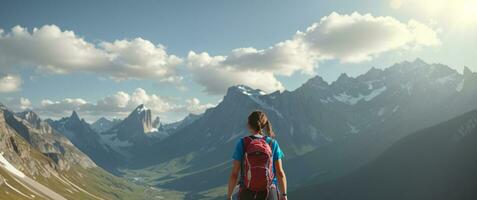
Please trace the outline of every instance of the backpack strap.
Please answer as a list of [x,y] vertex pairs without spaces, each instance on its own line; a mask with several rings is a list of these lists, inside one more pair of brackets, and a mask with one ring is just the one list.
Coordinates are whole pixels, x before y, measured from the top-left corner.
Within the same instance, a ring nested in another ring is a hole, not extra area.
[[[272,156],[271,158],[272,162],[272,166],[274,166],[274,154],[275,154],[273,146],[274,139],[271,137],[266,136],[271,139],[269,139],[270,141],[268,143],[272,151]],[[272,182],[270,186],[274,185],[273,184],[273,179],[275,179],[275,174],[273,174],[274,178],[273,177]],[[267,199],[268,197],[268,191],[267,193]]]
[[244,168],[244,158],[246,150],[247,145],[253,140],[252,136],[246,136],[241,139],[242,141],[242,156],[241,163],[240,178],[238,183],[242,189],[243,187],[244,189],[244,179],[245,175]]
[[269,141],[267,142],[270,147],[272,151],[272,157],[274,154],[274,150],[273,145],[274,139],[272,137],[266,136],[266,139],[270,138],[269,139]]
[[274,139],[272,137],[266,136],[266,138],[269,138],[269,142],[267,142],[272,150],[273,152],[273,145]]

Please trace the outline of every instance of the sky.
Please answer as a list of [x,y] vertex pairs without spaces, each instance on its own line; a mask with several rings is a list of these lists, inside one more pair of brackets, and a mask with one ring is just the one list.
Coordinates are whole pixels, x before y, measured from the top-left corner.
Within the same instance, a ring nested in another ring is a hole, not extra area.
[[198,114],[220,102],[229,86],[242,84],[268,92],[294,90],[313,76],[319,75],[329,82],[334,81],[342,72],[354,77],[364,73],[372,67],[385,68],[395,63],[420,58],[429,63],[442,63],[460,71],[466,66],[477,72],[477,14],[477,0],[380,0],[368,0],[258,1],[254,0],[232,1],[69,1],[0,1],[0,101],[15,111],[31,109],[37,112],[44,118],[57,118],[68,116],[74,109],[90,123],[100,117],[123,118],[139,104],[144,104],[165,122],[177,121],[190,113]]

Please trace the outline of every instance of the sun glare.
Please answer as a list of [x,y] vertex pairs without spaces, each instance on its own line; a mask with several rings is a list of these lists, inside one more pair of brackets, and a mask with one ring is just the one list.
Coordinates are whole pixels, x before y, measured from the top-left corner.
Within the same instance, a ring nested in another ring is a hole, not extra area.
[[463,26],[464,25],[471,25],[477,23],[477,2],[476,0],[472,1],[469,0],[469,1],[464,2],[462,6],[462,12],[457,16],[457,20],[461,22]]
[[473,26],[477,25],[477,0],[421,0],[417,1],[411,0],[402,0],[402,5],[412,9],[417,13],[423,15],[432,19],[440,21],[452,27],[464,28]]

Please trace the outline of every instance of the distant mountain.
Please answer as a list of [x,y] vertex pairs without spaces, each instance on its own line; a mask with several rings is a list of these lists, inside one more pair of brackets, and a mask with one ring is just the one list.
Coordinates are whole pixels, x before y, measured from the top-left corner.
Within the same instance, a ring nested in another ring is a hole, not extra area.
[[176,122],[164,124],[159,124],[159,126],[157,127],[160,132],[164,132],[170,135],[174,134],[177,131],[190,124],[202,116],[191,113],[181,120]]
[[[153,123],[152,118],[151,110],[144,105],[139,105],[123,120],[114,125],[106,131],[100,133],[101,141],[123,156],[120,162],[126,163],[131,162],[130,158],[135,156],[134,149],[141,148],[146,145],[147,146],[154,144],[168,137],[178,127],[165,124],[161,124],[159,118],[156,118]],[[142,156],[140,152],[137,156]]]
[[150,143],[155,140],[153,137],[151,137],[156,130],[152,125],[152,121],[151,110],[142,105],[137,106],[126,118],[108,130],[104,132],[100,133],[103,142],[114,149],[116,151],[121,153],[125,157],[125,161],[128,162],[128,157],[132,156],[128,150],[136,145],[141,146]]
[[318,76],[311,79],[294,91],[275,92],[267,94],[262,91],[242,85],[229,88],[222,101],[215,107],[209,109],[198,119],[161,141],[134,147],[131,169],[145,168],[138,172],[163,187],[174,188],[189,191],[200,196],[193,196],[189,199],[200,199],[204,192],[222,188],[229,172],[231,154],[238,139],[248,133],[245,126],[247,115],[255,109],[261,109],[267,113],[277,134],[277,139],[286,155],[285,165],[290,178],[290,187],[295,188],[317,180],[324,181],[332,180],[344,175],[360,167],[374,159],[392,144],[411,133],[477,108],[477,80],[477,74],[467,69],[461,74],[445,65],[437,64],[428,64],[418,59],[412,62],[402,62],[385,69],[373,68],[366,73],[357,77],[350,77],[343,73],[334,83],[328,83]]
[[152,123],[153,128],[154,128],[158,129],[161,125],[161,121],[159,117],[156,117]]
[[31,125],[35,128],[39,129],[42,125],[42,122],[40,118],[37,114],[30,110],[28,110],[18,113],[14,114],[16,115],[20,118],[25,120]]
[[291,198],[296,199],[348,200],[355,199],[378,200],[416,200],[477,199],[477,120],[477,110],[476,110],[431,127],[412,134],[399,141],[386,151],[377,159],[351,174],[330,182],[305,187],[291,192]]
[[32,111],[27,111],[20,113],[14,113],[0,103],[0,187],[2,188],[1,199],[53,199],[57,200],[72,199],[158,199],[168,198],[155,190],[148,190],[144,187],[129,183],[122,179],[115,177],[96,166],[91,159],[74,146],[63,134],[59,133]]
[[[301,183],[330,180],[347,173],[367,163],[375,158],[392,144],[408,134],[429,126],[436,124],[477,108],[477,83],[477,74],[465,68],[463,75],[445,65],[437,64],[428,64],[419,59],[412,62],[404,62],[396,64],[384,70],[372,69],[366,73],[355,78],[346,77],[342,75],[338,80],[329,85],[330,89],[315,93],[317,97],[315,101],[322,101],[328,107],[318,111],[327,115],[338,115],[342,119],[333,119],[324,124],[335,126],[324,132],[331,133],[330,142],[304,155],[291,159],[288,167],[290,175],[302,180]],[[310,93],[315,85],[313,79],[295,92]],[[363,93],[367,89],[374,92]],[[308,174],[302,172],[309,171],[314,173]],[[359,101],[351,97],[360,97]],[[362,91],[356,94],[356,90]],[[338,127],[344,127],[340,131]]]
[[77,113],[73,111],[71,117],[65,117],[59,120],[50,122],[51,126],[59,132],[64,134],[75,146],[92,158],[94,162],[98,164],[103,168],[108,170],[114,173],[116,168],[121,162],[120,154],[103,142],[99,134],[91,128],[89,124],[79,117]]
[[122,121],[118,119],[116,119],[110,120],[103,117],[102,117],[98,119],[98,120],[91,124],[91,128],[95,131],[99,133],[104,132],[110,129],[117,124],[118,124]]
[[86,168],[91,167],[96,167],[95,163],[86,155],[75,147],[68,139],[58,132],[47,123],[41,120],[39,116],[32,111],[27,111],[20,113],[16,113],[12,112],[5,107],[1,105],[0,110],[4,118],[5,126],[11,127],[14,131],[30,144],[35,149],[54,160],[59,170],[66,170],[76,165],[79,165]]
[[[138,105],[124,120],[117,120],[111,121],[105,118],[101,118],[91,125],[81,119],[74,110],[70,117],[65,117],[59,120],[48,120],[48,122],[56,130],[66,136],[73,144],[90,157],[100,166],[105,169],[114,174],[120,174],[118,169],[124,167],[128,167],[132,157],[137,156],[142,156],[140,151],[136,153],[135,149],[157,143],[199,118],[199,115],[190,115],[180,121],[168,124],[162,124],[158,117],[152,123],[151,110],[142,105]],[[100,132],[94,131],[93,126],[98,130],[107,130]],[[35,120],[35,118],[31,117],[27,119]],[[22,112],[21,115],[28,116]]]

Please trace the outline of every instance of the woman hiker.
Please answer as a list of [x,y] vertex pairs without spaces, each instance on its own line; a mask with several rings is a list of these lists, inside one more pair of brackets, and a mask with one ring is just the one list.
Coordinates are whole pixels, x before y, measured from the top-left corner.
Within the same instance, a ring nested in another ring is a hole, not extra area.
[[[287,185],[285,173],[283,169],[282,160],[284,155],[279,146],[278,142],[274,139],[275,135],[272,129],[272,126],[265,113],[257,110],[251,113],[248,117],[247,127],[250,135],[242,138],[237,143],[233,156],[233,165],[228,184],[227,200],[231,200],[236,185],[239,184],[238,199],[241,200],[287,200]],[[266,134],[262,131],[266,129]]]

